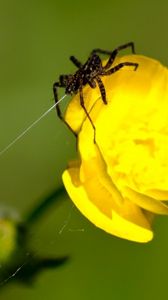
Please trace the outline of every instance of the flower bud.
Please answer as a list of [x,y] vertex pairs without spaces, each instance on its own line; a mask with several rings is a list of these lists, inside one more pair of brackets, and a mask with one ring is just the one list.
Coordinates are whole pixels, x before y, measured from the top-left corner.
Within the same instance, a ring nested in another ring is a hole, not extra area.
[[4,263],[8,261],[12,255],[15,250],[17,246],[17,230],[15,225],[13,221],[5,218],[0,217],[0,263]]

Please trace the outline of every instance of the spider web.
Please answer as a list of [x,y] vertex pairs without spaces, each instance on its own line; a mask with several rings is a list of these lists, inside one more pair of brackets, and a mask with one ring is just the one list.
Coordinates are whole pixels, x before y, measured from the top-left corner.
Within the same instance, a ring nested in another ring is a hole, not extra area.
[[[67,209],[65,220],[63,222],[61,221],[59,226],[57,227],[57,231],[56,229],[58,235],[61,236],[65,233],[69,232],[70,233],[78,232],[81,233],[85,231],[85,229],[83,228],[72,228],[70,223],[73,217],[73,213],[75,212],[74,208],[75,208],[74,204],[71,204],[71,207]],[[1,281],[0,282],[0,289],[3,287],[7,284],[17,276],[19,272],[21,272],[23,268],[24,268],[36,257],[38,257],[39,252],[37,251],[35,251],[32,257],[29,252],[26,253],[25,262],[24,262],[14,270],[11,274]],[[35,243],[38,243],[38,241],[40,238],[39,239],[37,234],[36,236]],[[44,246],[43,244],[43,248],[48,248]],[[2,271],[2,264],[0,267]],[[48,222],[45,223],[46,227]],[[52,241],[51,244],[53,244]],[[49,216],[48,217],[49,219]],[[47,253],[47,250],[46,251]]]
[[[26,134],[35,126],[54,109],[56,105],[62,101],[66,96],[67,95],[62,96],[59,101],[52,106],[46,111],[38,118],[24,130],[14,139],[6,146],[0,151],[0,157],[4,154],[11,148],[21,139],[23,138],[25,134]],[[72,207],[68,209],[68,213],[63,222],[61,221],[60,225],[57,229],[57,233],[59,236],[65,233],[66,232],[84,232],[84,228],[69,228],[69,225],[72,217],[72,213],[74,209],[74,205],[72,205]],[[12,273],[0,282],[0,288],[4,287],[7,284],[19,274],[27,265],[34,257],[38,256],[38,251],[35,251],[33,257],[32,256],[27,259],[30,254],[29,252],[26,253],[25,262],[24,262],[18,266],[16,268]],[[5,266],[0,266],[1,271],[5,270]],[[37,243],[38,238],[38,236],[36,241]]]

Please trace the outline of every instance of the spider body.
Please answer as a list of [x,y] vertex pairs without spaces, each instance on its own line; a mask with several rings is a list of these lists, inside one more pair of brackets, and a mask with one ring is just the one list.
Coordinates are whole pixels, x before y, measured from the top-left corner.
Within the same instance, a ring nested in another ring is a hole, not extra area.
[[[70,94],[72,95],[78,93],[81,87],[83,87],[87,84],[88,84],[92,87],[90,88],[94,88],[96,87],[96,83],[94,80],[99,74],[103,72],[103,69],[100,57],[96,54],[93,54],[87,61],[84,65],[80,65],[80,68],[72,75],[61,75],[59,79],[60,79],[60,82],[61,86],[65,87],[65,92],[66,94]],[[75,58],[71,55],[70,59],[72,60]]]
[[[117,65],[113,67],[113,63],[119,51],[124,49],[130,47],[134,54],[134,44],[131,42],[120,46],[113,51],[109,51],[98,49],[94,49],[85,63],[83,64],[77,60],[74,56],[71,56],[70,59],[78,69],[74,74],[64,75],[60,75],[59,80],[53,84],[53,89],[55,101],[57,104],[58,100],[58,96],[57,91],[58,87],[65,88],[65,94],[73,95],[74,94],[79,93],[80,97],[80,103],[86,114],[86,115],[90,121],[92,126],[94,130],[94,142],[96,141],[95,137],[96,129],[90,116],[88,112],[85,107],[84,99],[83,94],[83,87],[88,84],[91,88],[95,88],[98,84],[102,100],[107,105],[106,91],[100,76],[107,76],[112,74],[116,72],[125,66],[133,66],[135,71],[139,65],[137,63],[129,62],[124,62]],[[107,62],[103,67],[101,59],[97,53],[104,54],[110,56]],[[56,105],[57,114],[59,118],[63,120],[70,129],[72,130],[68,124],[67,124],[62,115],[59,105]],[[75,135],[77,134],[73,132]]]

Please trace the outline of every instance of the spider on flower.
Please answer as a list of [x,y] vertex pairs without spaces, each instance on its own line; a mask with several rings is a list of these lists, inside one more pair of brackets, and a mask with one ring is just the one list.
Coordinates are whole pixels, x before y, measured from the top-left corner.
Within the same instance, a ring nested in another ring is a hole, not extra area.
[[[106,105],[107,104],[106,93],[105,87],[101,79],[101,76],[107,76],[112,74],[116,72],[125,66],[134,66],[134,71],[138,68],[138,63],[130,62],[123,62],[118,64],[113,67],[113,64],[117,55],[119,51],[130,47],[133,54],[135,53],[133,41],[128,43],[120,46],[112,51],[103,50],[101,49],[94,49],[85,63],[83,64],[79,61],[74,56],[70,56],[70,60],[74,63],[73,64],[79,69],[73,74],[60,75],[59,80],[53,84],[53,89],[54,97],[56,104],[56,109],[58,117],[62,120],[75,135],[76,137],[76,133],[72,129],[69,124],[65,121],[60,108],[58,104],[57,105],[58,99],[58,91],[57,93],[58,88],[65,88],[65,94],[69,94],[71,95],[79,93],[80,97],[80,104],[84,110],[93,128],[94,132],[94,142],[96,142],[96,129],[94,124],[85,106],[85,103],[83,95],[83,87],[88,84],[91,88],[95,88],[98,85],[103,103]],[[109,55],[109,59],[103,67],[102,60],[98,54],[102,54]]]

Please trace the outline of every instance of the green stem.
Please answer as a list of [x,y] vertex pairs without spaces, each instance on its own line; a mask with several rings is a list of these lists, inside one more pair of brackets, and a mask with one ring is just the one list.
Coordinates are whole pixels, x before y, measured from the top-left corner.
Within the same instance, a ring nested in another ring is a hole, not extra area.
[[39,200],[37,206],[33,207],[32,211],[31,209],[30,211],[25,218],[25,223],[29,226],[38,221],[39,218],[42,217],[51,206],[56,203],[59,204],[60,201],[62,201],[62,198],[65,199],[67,198],[61,196],[66,195],[66,194],[65,190],[63,186],[61,186],[48,195]]

